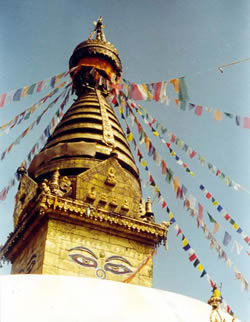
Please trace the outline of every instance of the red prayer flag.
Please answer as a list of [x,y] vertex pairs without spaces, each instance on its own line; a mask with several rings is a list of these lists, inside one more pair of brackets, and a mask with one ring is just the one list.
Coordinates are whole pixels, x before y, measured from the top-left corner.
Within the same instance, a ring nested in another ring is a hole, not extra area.
[[197,258],[196,254],[192,254],[189,258],[190,263],[191,262]]
[[3,107],[5,101],[6,95],[7,94],[2,94],[0,97],[0,107]]
[[39,83],[38,81],[36,92],[40,92],[42,87],[43,82],[41,80]]
[[163,201],[162,206],[162,208],[166,207],[166,205],[167,205],[165,201]]
[[159,101],[160,97],[160,93],[162,85],[162,82],[156,82],[158,83],[154,83],[154,88],[155,92],[154,95],[154,99],[155,101]]
[[198,229],[199,228],[201,221],[202,223],[203,215],[203,207],[199,202],[198,204],[198,209],[197,224]]
[[182,232],[181,228],[179,228],[176,236],[177,236]]
[[206,195],[206,198],[209,199],[213,196],[208,192]]
[[172,133],[171,142],[175,143],[176,139],[176,136],[173,134]]
[[143,97],[137,85],[137,84],[132,83],[131,86],[131,98],[135,100],[143,100]]
[[250,117],[244,117],[244,125],[243,123],[244,128],[246,128],[250,129]]
[[190,153],[190,158],[192,158],[196,155],[196,151],[192,151],[191,155]]
[[195,110],[195,114],[199,116],[203,115],[202,114],[202,111],[203,107],[201,106],[196,106]]
[[223,217],[227,220],[231,219],[230,218],[230,215],[228,214],[227,214]]

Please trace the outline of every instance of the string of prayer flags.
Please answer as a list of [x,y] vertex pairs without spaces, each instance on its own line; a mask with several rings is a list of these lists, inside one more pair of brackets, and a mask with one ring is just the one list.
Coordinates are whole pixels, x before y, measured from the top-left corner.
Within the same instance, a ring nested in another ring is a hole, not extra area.
[[[58,74],[47,79],[18,89],[12,90],[6,93],[0,94],[0,107],[2,107],[7,104],[11,104],[12,102],[19,101],[23,98],[24,98],[28,95],[32,95],[35,92],[40,92],[48,87],[54,88],[57,83],[59,83],[60,79],[64,76],[65,77],[70,73],[68,72],[65,72]],[[70,70],[70,72],[74,70],[76,68],[75,67]]]
[[14,89],[6,93],[4,93],[0,94],[0,108],[7,104],[11,104],[12,102],[19,101],[23,98],[28,97],[26,96],[31,95],[36,92],[40,92],[44,90],[49,87],[54,88],[56,84],[58,84],[63,77],[67,77],[67,76],[78,68],[78,66],[75,66],[67,71],[48,78],[44,80],[22,87],[24,88]]
[[[205,235],[211,242],[211,247],[215,248],[218,253],[219,257],[225,259],[227,266],[232,267],[232,262],[213,236],[209,231],[202,218],[203,214],[203,208],[199,203],[199,222]],[[148,167],[144,168],[147,172],[149,180],[149,185],[153,187],[155,191],[158,190],[159,194],[158,193],[159,203],[161,201],[162,209],[166,208],[167,213],[169,213],[169,222],[172,224],[176,222],[176,221],[172,213],[162,195],[159,189],[156,185],[155,181],[152,175],[149,171]],[[187,240],[183,234],[183,241],[182,248],[186,251],[190,250],[189,258],[190,262],[194,261],[193,265],[201,272],[201,277],[205,276],[207,273],[203,266],[201,265],[199,260],[197,256]],[[140,163],[142,163],[143,157],[134,139],[133,143],[137,152],[136,154],[139,159]],[[245,285],[245,290],[249,289],[248,288],[248,283],[241,274],[241,279],[242,285]],[[131,132],[125,118],[124,119],[126,123],[127,133]],[[182,232],[179,228],[177,234],[178,236]]]
[[[166,101],[167,104],[169,104],[169,98],[166,92],[168,83],[172,84],[175,90],[178,95],[178,99],[175,99],[179,102],[181,102],[181,108],[184,109],[189,98],[188,93],[187,86],[184,77],[179,77],[181,78],[176,78],[169,81],[163,81],[147,84],[139,84],[133,83],[123,79],[123,84],[118,88],[116,84],[110,84],[110,87],[115,89],[117,92],[119,89],[121,95],[134,100],[138,101],[140,100],[151,101],[153,100],[157,102],[159,101],[162,103]],[[121,93],[121,89],[123,89],[122,95]]]
[[[156,130],[151,128],[153,133],[157,134],[164,144],[164,137],[157,132],[158,128],[164,136],[165,132],[171,141],[171,143],[175,143],[178,148],[183,150],[191,158],[198,157],[201,166],[207,165],[209,172],[217,176],[226,186],[231,187],[238,192],[239,189],[246,192],[250,195],[250,191],[245,188],[245,187],[234,181],[210,162],[208,161],[202,156],[195,151],[192,147],[185,143],[182,139],[178,137],[173,133],[165,128],[161,123],[154,118],[138,103],[134,102],[133,104],[136,111],[143,119],[145,124],[156,124]],[[180,165],[182,162],[177,157],[178,161]],[[186,165],[183,161],[183,166],[186,167]],[[168,148],[171,148],[170,144]]]
[[250,245],[250,238],[243,230],[228,213],[219,203],[212,195],[212,194],[208,192],[204,185],[200,185],[200,189],[209,201],[210,199],[212,204],[215,208],[216,206],[217,211],[223,216],[225,220],[229,222],[233,227],[236,232],[240,234],[244,241],[249,245]]
[[[201,263],[195,251],[191,246],[185,235],[183,234],[181,229],[178,224],[175,224],[174,227],[175,230],[178,231],[177,236],[181,235],[182,243],[182,249],[186,252],[188,252],[188,258],[190,263],[192,263],[194,268],[195,268],[201,273],[200,278],[203,278],[205,275],[212,290],[215,284],[215,283],[211,278],[207,271]],[[222,296],[222,302],[228,313],[232,315],[234,315],[234,314],[230,307],[226,302],[224,298]]]
[[[213,235],[209,230],[207,226],[203,220],[203,209],[202,205],[198,203],[198,214],[197,219],[198,229],[200,225],[206,239],[210,240],[210,248],[214,249],[218,254],[219,258],[224,260],[227,267],[231,269],[233,265],[233,269],[238,271],[239,272],[238,268],[234,265],[232,261],[224,250],[217,241],[215,237]],[[241,278],[239,278],[241,282],[242,286],[243,289],[247,291],[249,290],[249,286],[248,282],[240,272],[240,274]],[[227,247],[232,238],[230,234],[229,233],[225,231],[224,239],[223,240],[223,245]],[[239,249],[237,247],[238,243],[236,242],[235,246],[238,252]],[[212,220],[212,223],[216,221]],[[211,219],[213,219],[210,214]]]
[[[140,143],[145,143],[150,156],[153,155],[154,159],[159,161],[159,165],[163,161],[150,140],[144,131],[140,123],[134,114],[132,108],[131,109],[132,104],[131,103],[130,105],[128,101],[126,101],[126,106],[128,106],[130,111],[133,115],[133,119],[137,125],[137,129],[139,134],[140,134]],[[154,136],[158,137],[161,141],[167,148],[171,156],[175,159],[176,163],[184,168],[186,172],[190,174],[191,176],[195,176],[194,175],[193,171],[189,168],[187,164],[183,162],[173,149],[171,147],[171,143],[166,141],[153,127],[153,122],[149,123],[145,117],[141,114],[141,116],[143,119],[144,123],[148,125],[150,128]],[[137,111],[138,111],[136,107],[135,109]]]
[[[42,133],[40,137],[38,142],[36,142],[30,151],[27,156],[27,163],[26,161],[27,166],[29,165],[32,160],[32,156],[33,157],[39,152],[46,142],[46,141],[53,133],[57,125],[58,125],[64,114],[63,111],[69,99],[71,88],[69,87],[66,92],[65,97],[59,108],[56,112],[56,118],[54,115],[48,125]],[[16,181],[15,177],[13,177],[9,182],[7,186],[0,191],[0,201],[4,201],[6,198],[10,189],[15,185]]]
[[223,117],[223,113],[227,118],[234,119],[237,126],[241,126],[246,129],[250,129],[250,117],[245,117],[247,116],[242,117],[238,115],[233,115],[232,113],[224,112],[224,113],[217,109],[214,109],[210,107],[206,107],[199,105],[197,105],[193,103],[189,103],[189,111],[194,111],[194,114],[198,115],[196,116],[201,116],[203,112],[203,111],[211,113],[210,112],[214,113],[213,114],[213,119],[216,121],[222,121]]
[[0,126],[0,130],[7,134],[8,133],[10,129],[14,128],[15,126],[20,124],[23,120],[25,120],[29,119],[32,114],[50,98],[57,93],[60,88],[62,88],[70,82],[70,80],[69,80],[61,83],[60,85],[56,86],[54,90],[49,93],[44,97],[21,113],[16,116],[11,120]]
[[19,144],[22,139],[34,128],[34,126],[38,125],[40,121],[43,116],[48,110],[50,108],[57,102],[59,98],[63,96],[66,92],[70,90],[70,87],[66,87],[62,93],[56,97],[56,99],[49,104],[38,117],[35,121],[34,121],[24,130],[22,134],[17,137],[15,141],[11,143],[9,147],[1,154],[1,161],[4,160],[5,157],[7,153],[8,153],[12,150],[13,146]]

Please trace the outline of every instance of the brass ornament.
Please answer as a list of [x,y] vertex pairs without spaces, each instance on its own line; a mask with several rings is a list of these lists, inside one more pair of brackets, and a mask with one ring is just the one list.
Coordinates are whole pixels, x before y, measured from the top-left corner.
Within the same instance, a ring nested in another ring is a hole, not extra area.
[[111,122],[110,122],[106,107],[106,103],[107,105],[105,98],[102,96],[100,91],[98,90],[96,90],[97,96],[99,102],[102,119],[103,135],[103,139],[105,143],[109,146],[115,147],[114,146],[114,135],[112,129]]
[[42,183],[40,185],[40,190],[45,193],[51,193],[58,196],[68,196],[70,195],[72,191],[71,180],[66,176],[60,177],[59,168],[58,168],[54,171],[50,180],[46,179],[44,179]]

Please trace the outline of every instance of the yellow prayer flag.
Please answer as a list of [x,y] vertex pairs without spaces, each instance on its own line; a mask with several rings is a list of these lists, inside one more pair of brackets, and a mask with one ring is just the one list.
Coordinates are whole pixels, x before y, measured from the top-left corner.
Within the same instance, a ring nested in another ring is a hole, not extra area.
[[155,192],[159,192],[159,189],[156,185],[154,188]]
[[66,83],[66,81],[60,84],[55,88],[59,89],[62,88]]
[[213,231],[213,232],[215,235],[218,230],[220,226],[216,221],[214,224]]
[[237,229],[238,231],[239,225],[235,223],[233,226],[233,227],[236,231]]
[[122,114],[124,110],[122,106],[120,109],[120,114]]
[[217,110],[214,110],[214,120],[219,121],[223,120],[222,119],[222,115],[221,111]]
[[25,86],[23,89],[22,94],[21,92],[21,97],[26,97],[28,93],[29,87],[30,86]]
[[202,272],[204,268],[202,265],[203,264],[199,264],[197,268],[198,270]]
[[137,113],[140,115],[142,115],[142,112],[139,110],[137,110]]
[[214,201],[212,205],[215,206],[219,205],[218,201]]
[[159,133],[156,131],[153,132],[154,136],[159,136]]
[[132,141],[133,137],[133,136],[132,132],[130,132],[127,137],[128,142],[129,141]]
[[173,215],[171,211],[169,214],[169,219],[170,221],[173,217]]
[[144,159],[141,161],[141,165],[144,167],[148,166],[147,165],[146,161]]
[[183,243],[183,247],[185,247],[188,243],[187,239],[185,238],[184,237]]
[[180,186],[180,182],[178,177],[176,175],[173,180],[173,190],[176,192],[179,186]]
[[176,92],[179,93],[179,83],[180,83],[178,78],[170,80],[170,83],[172,83]]
[[172,156],[175,156],[176,154],[173,150],[171,153]]

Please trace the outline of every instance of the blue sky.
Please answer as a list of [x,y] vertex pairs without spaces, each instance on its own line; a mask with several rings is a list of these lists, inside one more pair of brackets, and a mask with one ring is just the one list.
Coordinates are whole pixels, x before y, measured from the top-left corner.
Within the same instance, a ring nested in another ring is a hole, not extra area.
[[[128,80],[139,83],[155,82],[185,76],[191,102],[200,105],[243,116],[250,116],[249,107],[250,99],[249,62],[243,63],[225,68],[223,74],[218,71],[218,66],[249,57],[250,2],[246,0],[209,0],[171,1],[167,0],[111,1],[75,1],[54,0],[34,1],[0,0],[0,93],[25,86],[67,70],[69,59],[75,46],[88,37],[93,28],[92,22],[102,15],[104,20],[106,36],[118,49],[123,65],[123,77]],[[168,106],[158,103],[141,102],[143,106],[165,126],[235,181],[250,189],[250,167],[249,130],[237,126],[233,120],[224,118],[219,122],[214,121],[211,112],[198,117],[188,110],[184,112],[177,108],[173,102]],[[231,234],[233,239],[245,246],[240,256],[231,253],[231,246],[224,247],[229,256],[248,281],[250,279],[249,268],[249,257],[245,251],[248,247],[204,197],[199,190],[199,184],[203,183],[222,205],[248,234],[250,230],[249,212],[250,208],[250,196],[242,191],[235,191],[209,172],[207,167],[201,167],[197,158],[192,160],[182,151],[175,149],[177,153],[190,167],[195,173],[195,179],[190,178],[169,156],[163,145],[153,138],[156,147],[175,173],[204,207],[204,219],[209,227],[206,210],[222,225],[216,237],[221,245],[225,229]],[[197,228],[195,220],[183,209],[182,202],[176,199],[172,188],[163,180],[158,167],[145,155],[151,170],[178,223],[212,279],[222,284],[222,292],[226,300],[238,317],[245,321],[249,321],[249,292],[242,292],[240,282],[235,279],[233,269],[227,268],[225,264],[210,247],[201,230]],[[176,233],[172,227],[169,233],[169,249],[167,253],[162,246],[155,257],[154,287],[188,295],[206,301],[210,296],[210,288],[205,277],[201,279],[199,273],[188,260],[188,255],[181,249],[181,239],[176,238]],[[0,162],[1,185],[0,190],[4,187],[37,140],[55,112],[54,107],[31,133]],[[8,234],[12,229],[12,215],[16,185],[10,192],[7,199],[0,203],[0,243],[4,243]],[[4,106],[0,111],[0,125],[6,122],[41,98],[41,95],[35,94],[17,103]],[[38,116],[38,111],[32,118],[0,137],[0,152],[6,149],[13,140]],[[161,210],[156,200],[153,204],[158,223],[168,219],[166,212]],[[150,189],[146,188],[143,196],[154,196]],[[147,179],[144,172],[138,164],[143,180]],[[3,267],[1,274],[7,274],[10,268]]]

